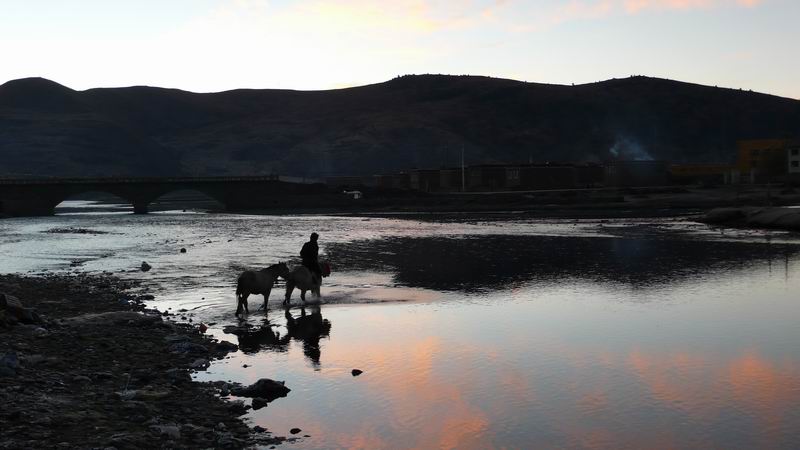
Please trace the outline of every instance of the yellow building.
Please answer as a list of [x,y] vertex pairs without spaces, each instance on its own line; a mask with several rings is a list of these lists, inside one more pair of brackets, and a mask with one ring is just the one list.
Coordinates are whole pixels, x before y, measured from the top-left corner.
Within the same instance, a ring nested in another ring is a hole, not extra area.
[[758,174],[766,174],[773,171],[773,175],[786,174],[788,170],[787,155],[791,141],[786,139],[763,139],[761,140],[743,140],[737,142],[738,155],[737,166],[741,174],[746,177],[748,173],[752,177]]

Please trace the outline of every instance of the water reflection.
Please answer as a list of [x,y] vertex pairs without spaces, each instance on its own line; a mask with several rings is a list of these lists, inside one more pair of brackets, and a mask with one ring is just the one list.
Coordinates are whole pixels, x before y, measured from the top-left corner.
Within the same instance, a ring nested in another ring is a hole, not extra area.
[[686,278],[743,268],[776,260],[788,270],[788,260],[799,253],[797,245],[710,241],[690,239],[630,239],[620,238],[492,235],[488,236],[464,236],[456,238],[426,237],[418,238],[402,237],[331,244],[326,249],[330,259],[349,270],[364,271],[394,272],[396,282],[409,286],[448,291],[459,290],[470,292],[488,289],[501,289],[524,282],[572,279],[630,284],[636,287],[673,283]]
[[292,340],[302,343],[303,353],[315,369],[319,369],[321,354],[320,343],[321,339],[330,335],[331,325],[330,321],[322,316],[321,305],[300,306],[300,314],[296,317],[288,306],[284,309],[285,327],[286,331],[283,335],[274,329],[280,326],[271,322],[268,313],[259,326],[255,327],[243,320],[238,324],[224,327],[225,333],[237,335],[239,348],[244,354],[254,354],[261,351],[276,352],[287,352]]
[[320,305],[314,305],[309,308],[311,312],[307,316],[305,307],[301,307],[301,313],[299,317],[294,317],[289,308],[285,308],[285,314],[287,333],[287,338],[302,342],[303,350],[304,355],[313,365],[317,371],[320,366],[320,355],[321,357],[320,342],[321,338],[330,336],[331,324],[327,319],[323,319]]
[[[298,391],[278,408],[266,409],[253,416],[256,423],[279,430],[300,424],[313,437],[297,445],[301,448],[793,448],[800,436],[800,358],[789,347],[783,350],[764,332],[750,338],[736,335],[737,325],[725,320],[716,331],[696,307],[707,295],[698,292],[691,302],[674,306],[672,312],[685,320],[664,322],[672,313],[632,305],[611,310],[598,304],[567,308],[568,302],[538,302],[514,305],[514,315],[506,308],[471,303],[437,311],[432,304],[328,309],[337,323],[358,323],[359,333],[342,332],[326,346],[322,372],[312,374],[298,368],[288,371],[285,362],[258,361],[260,372],[290,374],[294,384],[313,388]],[[785,315],[793,309],[781,300],[769,315]],[[349,376],[351,366],[367,369],[357,380]],[[734,309],[750,302],[739,300],[725,303]],[[783,335],[789,342],[799,337],[796,331]],[[554,300],[565,290],[545,294]],[[773,321],[772,327],[785,328],[785,322]],[[558,320],[567,315],[572,321]]]
[[270,323],[269,318],[265,317],[262,323],[259,327],[253,327],[245,322],[240,325],[230,326],[223,328],[226,333],[237,335],[239,348],[244,354],[252,354],[264,350],[276,352],[286,352],[287,350],[289,341],[287,337],[281,337],[280,333],[273,330],[276,325]]

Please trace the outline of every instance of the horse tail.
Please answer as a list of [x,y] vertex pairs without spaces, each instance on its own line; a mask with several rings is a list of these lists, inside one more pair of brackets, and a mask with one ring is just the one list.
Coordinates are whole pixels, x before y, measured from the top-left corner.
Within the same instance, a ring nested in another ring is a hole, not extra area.
[[237,305],[236,312],[236,316],[238,316],[242,313],[243,307],[241,299],[242,294],[241,291],[241,280],[237,280],[236,295],[236,301]]

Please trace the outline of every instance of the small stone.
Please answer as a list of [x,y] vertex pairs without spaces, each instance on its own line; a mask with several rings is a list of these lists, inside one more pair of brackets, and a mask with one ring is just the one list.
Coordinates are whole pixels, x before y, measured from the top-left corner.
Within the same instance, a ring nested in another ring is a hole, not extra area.
[[140,269],[142,272],[146,272],[150,270],[152,267],[147,262],[143,261],[140,267]]
[[165,436],[170,439],[176,440],[180,439],[181,435],[180,430],[177,425],[162,425],[157,427],[160,435]]
[[302,430],[299,428],[292,428],[290,431],[291,434],[297,434],[301,432]]
[[15,376],[19,367],[19,361],[17,355],[17,353],[13,351],[0,356],[0,377],[6,376],[11,377]]
[[230,352],[236,351],[238,350],[238,346],[237,345],[227,341],[222,341],[217,344],[217,349],[221,351]]
[[351,372],[352,376],[356,377],[363,373],[363,371],[359,369],[353,369]]
[[34,336],[38,338],[42,338],[47,336],[49,335],[49,331],[44,328],[40,327],[36,327],[33,331]]
[[258,433],[263,433],[267,431],[266,429],[260,426],[257,425],[253,427],[253,431],[257,432]]
[[181,248],[180,251],[180,253],[186,253],[187,249],[186,251],[186,248]]
[[192,362],[190,366],[193,369],[204,369],[208,367],[209,365],[209,361],[205,359],[199,358]]

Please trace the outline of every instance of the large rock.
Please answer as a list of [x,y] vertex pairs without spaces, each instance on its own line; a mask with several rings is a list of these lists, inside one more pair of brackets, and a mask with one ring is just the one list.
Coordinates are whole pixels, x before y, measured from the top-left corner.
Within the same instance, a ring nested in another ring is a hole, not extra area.
[[267,399],[259,398],[260,397],[256,397],[252,399],[252,407],[254,410],[258,410],[267,406],[269,402]]
[[15,376],[19,367],[19,361],[16,352],[11,352],[7,353],[0,356],[0,377],[11,377]]
[[716,208],[708,212],[698,219],[699,222],[711,224],[724,224],[744,219],[746,215],[745,211],[741,208],[731,208],[728,207],[724,208]]
[[0,311],[3,311],[4,320],[11,318],[22,323],[29,324],[39,324],[43,322],[36,312],[29,308],[25,308],[17,298],[8,294],[0,293]]
[[244,397],[256,397],[266,399],[267,401],[271,401],[281,397],[285,397],[291,390],[285,386],[284,382],[280,382],[264,378],[249,386],[245,387],[240,387],[232,389],[231,392],[234,395]]
[[765,208],[754,212],[747,217],[747,224],[768,228],[774,228],[788,230],[800,230],[800,209],[796,208],[783,208],[777,207],[775,208]]
[[710,211],[698,219],[699,222],[718,225],[741,226],[756,228],[766,228],[788,230],[800,230],[800,209],[796,208],[778,207],[729,207],[725,208],[716,208]]

